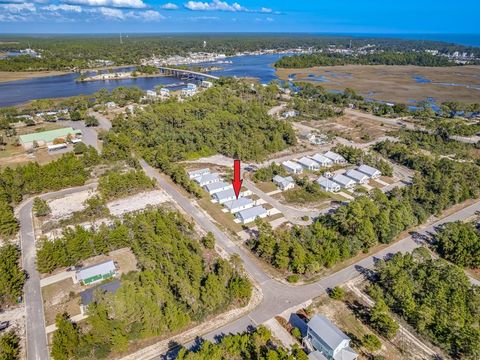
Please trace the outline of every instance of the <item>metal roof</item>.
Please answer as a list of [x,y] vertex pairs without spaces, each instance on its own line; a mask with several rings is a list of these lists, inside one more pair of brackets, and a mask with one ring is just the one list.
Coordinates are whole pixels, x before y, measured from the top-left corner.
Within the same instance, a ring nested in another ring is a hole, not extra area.
[[329,151],[324,154],[325,158],[326,157],[336,161],[345,161],[345,158],[339,154],[332,151]]
[[82,280],[87,279],[100,274],[108,274],[108,273],[116,271],[116,268],[114,263],[113,260],[108,260],[108,261],[84,268],[77,271],[76,276],[78,280]]
[[329,179],[322,176],[320,176],[316,181],[321,187],[328,188],[340,188],[340,185],[337,183]]
[[333,160],[321,154],[318,154],[318,153],[314,155],[311,158],[315,161],[321,164],[331,164]]
[[237,213],[236,216],[243,220],[243,221],[249,219],[256,218],[260,216],[266,215],[268,213],[266,209],[262,206],[260,205],[247,209],[243,210]]
[[333,181],[341,185],[342,186],[346,186],[352,183],[355,183],[355,181],[348,177],[341,174],[337,174],[332,177],[332,179]]
[[372,176],[376,174],[377,172],[381,174],[381,172],[377,169],[367,165],[362,165],[358,167],[357,170],[358,171],[367,175],[371,177]]
[[275,177],[274,175],[273,181],[278,183],[282,183],[284,186],[294,182],[294,180],[291,176],[285,177],[279,176],[281,175],[276,175]]
[[329,346],[331,350],[336,350],[341,343],[345,340],[349,341],[351,339],[346,335],[325,317],[317,314],[318,315],[313,316],[311,320],[307,324],[309,329],[314,332],[317,336],[321,338],[324,343]]
[[107,292],[114,293],[117,291],[121,284],[119,280],[115,280],[110,282],[106,283],[100,285],[86,290],[80,293],[81,301],[82,305],[86,306],[93,302],[95,300],[94,296],[97,290],[101,290],[103,292]]
[[306,167],[318,167],[319,165],[318,163],[311,159],[306,157],[303,157],[297,160],[296,161],[300,164]]
[[296,169],[301,170],[302,168],[303,167],[299,164],[289,160],[285,161],[281,164],[284,165],[284,166],[292,169]]
[[200,169],[188,172],[188,175],[192,178],[194,178],[205,175],[210,173],[210,169],[206,168],[202,169]]
[[62,138],[66,137],[70,134],[71,135],[80,135],[82,134],[81,130],[76,130],[71,127],[67,127],[69,128],[64,128],[52,130],[41,132],[33,133],[19,136],[21,143],[27,143],[35,141],[39,141],[50,142],[57,138]]
[[250,198],[244,197],[240,197],[240,198],[230,201],[227,202],[223,205],[229,210],[231,210],[236,209],[240,207],[247,206],[254,203]]
[[232,187],[232,185],[222,181],[217,181],[219,182],[216,182],[205,185],[205,189],[209,192],[218,190],[224,188],[228,187]]
[[194,182],[195,181],[200,184],[208,182],[216,181],[220,181],[219,175],[216,173],[209,173],[202,176],[194,178]]
[[[236,196],[235,193],[235,192],[232,187],[227,190],[221,191],[216,193],[212,195],[216,200],[220,201],[231,198]],[[241,196],[240,194],[239,196]]]
[[365,174],[356,170],[350,169],[352,170],[348,170],[345,174],[346,176],[351,178],[357,181],[358,182],[363,181],[369,177]]

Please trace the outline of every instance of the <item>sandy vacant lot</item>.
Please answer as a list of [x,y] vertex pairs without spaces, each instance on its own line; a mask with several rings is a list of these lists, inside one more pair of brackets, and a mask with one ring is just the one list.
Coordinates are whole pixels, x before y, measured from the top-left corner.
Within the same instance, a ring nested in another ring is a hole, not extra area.
[[295,73],[295,79],[305,81],[312,81],[328,89],[342,90],[347,87],[351,87],[363,96],[380,100],[406,103],[412,100],[424,100],[428,98],[434,98],[437,102],[450,101],[478,102],[480,97],[480,66],[432,67],[405,66],[369,65],[348,65],[344,66],[318,67],[303,69],[277,69],[277,75],[284,80]]
[[84,203],[88,198],[92,197],[96,193],[91,190],[87,190],[85,191],[79,192],[65,196],[64,197],[52,200],[48,203],[51,209],[51,214],[52,218],[57,220],[71,216],[73,212],[81,211],[85,208]]
[[126,213],[143,209],[149,205],[153,206],[169,201],[167,194],[161,190],[154,190],[156,191],[145,192],[141,193],[128,197],[113,201],[107,204],[107,206],[111,214],[115,216],[119,216]]

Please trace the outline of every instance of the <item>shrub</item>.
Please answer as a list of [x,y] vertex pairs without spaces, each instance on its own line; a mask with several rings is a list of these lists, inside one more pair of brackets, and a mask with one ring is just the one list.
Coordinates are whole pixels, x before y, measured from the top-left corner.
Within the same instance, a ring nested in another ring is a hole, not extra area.
[[381,343],[377,336],[376,336],[372,334],[367,334],[365,335],[364,335],[361,342],[364,347],[368,350],[373,352],[374,351],[379,350],[381,347]]
[[299,341],[303,340],[302,339],[302,335],[300,329],[297,327],[293,327],[291,331],[291,335],[297,339]]
[[343,300],[345,296],[345,290],[342,288],[337,286],[330,290],[330,296],[332,299],[339,300]]
[[50,214],[51,210],[49,206],[46,201],[38,197],[36,197],[33,202],[33,211],[35,215],[35,216],[40,217],[46,216]]
[[293,283],[297,283],[299,280],[299,275],[297,274],[293,274],[291,275],[290,275],[286,278],[288,282]]

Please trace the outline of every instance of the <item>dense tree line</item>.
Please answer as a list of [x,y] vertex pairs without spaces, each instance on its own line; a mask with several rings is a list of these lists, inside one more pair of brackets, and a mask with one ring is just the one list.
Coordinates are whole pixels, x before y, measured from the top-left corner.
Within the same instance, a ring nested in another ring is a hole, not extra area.
[[12,331],[10,331],[0,336],[0,360],[15,360],[19,359],[20,349],[20,338]]
[[142,191],[152,189],[155,185],[155,181],[147,176],[142,170],[132,170],[122,173],[115,171],[110,171],[100,177],[99,182],[98,189],[103,198],[107,200],[123,197]]
[[274,343],[272,335],[268,329],[263,326],[260,326],[250,333],[234,334],[223,337],[218,343],[214,343],[207,341],[202,342],[199,348],[195,350],[187,350],[183,347],[178,354],[177,360],[229,360],[234,359],[255,360],[259,359],[292,360],[307,360],[308,356],[305,353],[298,345],[294,345],[291,351],[288,350]]
[[26,275],[20,267],[20,251],[16,245],[8,244],[0,247],[0,310],[4,305],[15,303],[18,297],[22,296],[23,292],[23,286],[25,282]]
[[390,261],[378,261],[375,266],[377,278],[370,292],[376,297],[382,298],[391,309],[409,322],[420,333],[427,336],[432,342],[446,351],[453,357],[459,359],[478,359],[480,355],[480,295],[479,288],[472,285],[462,269],[448,264],[442,260],[431,260],[420,251],[416,251],[412,254],[396,253]]
[[416,152],[405,144],[386,141],[377,145],[376,149],[386,156],[417,171],[411,186],[395,189],[385,195],[379,190],[374,190],[368,195],[359,196],[348,204],[337,209],[334,213],[320,216],[312,225],[305,227],[294,226],[291,230],[281,228],[274,230],[267,224],[259,223],[259,236],[250,238],[249,245],[254,253],[278,269],[301,274],[311,274],[317,272],[323,267],[329,267],[338,262],[356,255],[360,251],[365,251],[378,243],[389,243],[401,232],[415,225],[425,222],[429,216],[438,214],[445,209],[468,199],[478,198],[480,194],[480,167],[472,163],[461,163],[444,158],[434,159]]
[[363,164],[371,166],[381,171],[383,175],[388,176],[393,176],[393,168],[391,164],[378,156],[365,152],[361,149],[346,145],[338,145],[332,149],[332,150],[342,155],[346,159],[348,163],[359,165]]
[[307,99],[299,97],[295,97],[293,101],[293,109],[297,111],[299,115],[302,119],[311,120],[309,119],[318,120],[325,119],[339,116],[343,115],[343,108],[336,108],[331,105],[325,103],[322,99],[316,98],[311,99]]
[[426,52],[415,52],[378,52],[367,54],[348,55],[337,53],[318,53],[289,56],[282,57],[275,63],[275,67],[280,68],[306,68],[318,66],[333,66],[353,64],[364,65],[405,65],[428,66],[454,66],[456,63],[443,56],[433,55]]
[[38,266],[41,271],[48,271],[57,267],[76,263],[82,259],[128,245],[137,257],[139,270],[122,276],[120,289],[114,294],[101,294],[96,302],[88,307],[88,330],[81,330],[62,317],[56,321],[59,328],[54,337],[52,350],[55,360],[88,357],[101,358],[111,352],[125,351],[130,341],[165,335],[180,330],[193,322],[202,321],[205,317],[223,311],[233,304],[244,305],[251,296],[252,285],[242,274],[243,270],[239,259],[235,257],[229,261],[206,255],[192,224],[187,222],[179,213],[161,209],[156,209],[126,216],[123,223],[117,223],[112,227],[102,227],[96,231],[83,230],[79,227],[66,231],[61,239],[43,242],[38,254]]
[[282,176],[288,176],[288,172],[287,171],[283,166],[279,165],[274,162],[273,162],[267,167],[261,168],[256,171],[255,172],[252,177],[252,179],[256,182],[263,182],[272,181],[273,177],[277,175]]
[[480,231],[475,223],[469,223],[456,222],[444,224],[434,235],[434,245],[439,254],[444,258],[462,267],[479,268],[480,266]]
[[60,159],[51,162],[45,165],[40,165],[34,162],[12,168],[8,167],[0,172],[0,236],[7,238],[13,236],[18,230],[18,223],[14,216],[12,206],[21,202],[23,197],[49,191],[55,191],[67,187],[83,185],[89,175],[89,168],[100,161],[100,157],[94,148],[90,147],[88,152],[84,153],[80,158],[71,153],[63,155]]
[[311,47],[315,49],[324,49],[334,45],[340,48],[361,47],[375,43],[373,50],[384,50],[389,53],[397,51],[407,52],[414,50],[436,49],[443,53],[458,51],[479,54],[478,48],[425,40],[420,41],[400,39],[336,36],[312,35],[231,35],[205,34],[191,35],[169,34],[168,36],[148,35],[131,35],[123,38],[121,43],[117,36],[70,36],[52,37],[2,36],[3,41],[0,45],[0,51],[17,51],[28,47],[41,52],[42,58],[36,58],[28,56],[19,56],[0,60],[0,71],[57,70],[63,70],[77,68],[86,68],[103,65],[94,60],[111,60],[117,65],[137,64],[141,59],[153,56],[185,55],[189,52],[200,52],[204,51],[222,53],[233,55],[239,52],[273,49],[284,50],[301,47]]

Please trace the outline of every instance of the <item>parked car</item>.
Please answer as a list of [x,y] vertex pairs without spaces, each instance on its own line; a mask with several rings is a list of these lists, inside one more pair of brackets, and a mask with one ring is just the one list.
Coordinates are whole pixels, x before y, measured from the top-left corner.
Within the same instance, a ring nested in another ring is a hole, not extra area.
[[2,321],[4,322],[0,322],[0,331],[2,331],[8,328],[10,324],[9,325],[9,321]]

